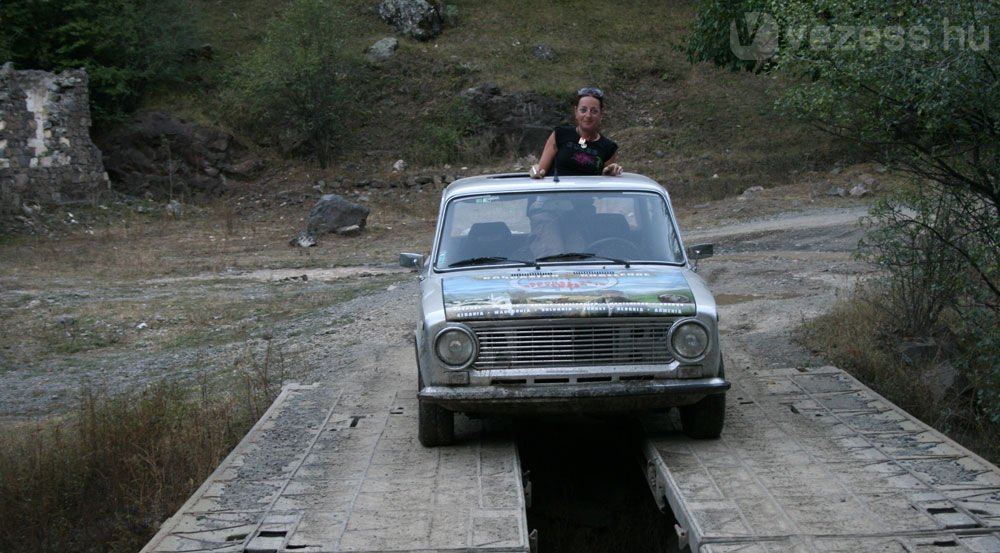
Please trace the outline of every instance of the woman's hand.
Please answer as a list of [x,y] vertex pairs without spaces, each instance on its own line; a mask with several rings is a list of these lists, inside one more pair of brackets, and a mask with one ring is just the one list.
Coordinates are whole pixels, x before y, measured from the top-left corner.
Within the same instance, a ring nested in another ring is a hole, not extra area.
[[622,174],[623,170],[622,166],[616,163],[610,163],[604,167],[602,171],[604,175],[615,176],[619,176]]

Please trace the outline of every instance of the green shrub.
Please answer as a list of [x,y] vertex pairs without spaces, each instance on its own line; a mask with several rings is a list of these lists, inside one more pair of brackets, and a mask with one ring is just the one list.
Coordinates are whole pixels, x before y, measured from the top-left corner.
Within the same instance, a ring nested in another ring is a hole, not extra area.
[[96,126],[103,127],[120,120],[137,107],[144,92],[154,84],[179,81],[188,74],[191,62],[185,58],[199,42],[194,22],[198,16],[192,3],[181,0],[23,0],[12,2],[0,2],[0,25],[4,30],[0,35],[0,61],[11,60],[18,69],[38,69],[58,71],[83,67],[87,70],[90,81],[92,117]]
[[355,24],[351,10],[339,3],[326,0],[296,0],[276,19],[268,25],[264,41],[233,73],[225,100],[228,117],[258,141],[279,146],[285,154],[313,154],[324,168],[333,157],[336,144],[349,140],[344,134],[345,124],[356,109],[357,102],[353,96],[352,83],[361,67],[360,59],[346,43]]
[[412,154],[418,163],[428,165],[438,165],[447,163],[468,162],[472,163],[488,160],[495,151],[495,136],[464,99],[455,98],[438,111],[427,118],[422,130],[423,139],[414,146]]
[[982,308],[975,308],[963,312],[964,323],[958,335],[962,353],[957,358],[957,367],[966,375],[975,391],[975,398],[977,407],[988,421],[1000,429],[1000,320],[995,311]]
[[752,16],[748,19],[747,14],[761,13],[764,2],[756,0],[709,0],[698,3],[696,16],[690,33],[687,38],[685,49],[689,60],[693,62],[708,61],[722,67],[733,69],[753,69],[757,64],[756,60],[741,59],[733,50],[733,42],[737,39],[739,44],[752,45],[756,29],[752,24],[758,21]]
[[955,307],[961,299],[963,288],[963,274],[955,270],[963,261],[958,252],[948,246],[943,239],[954,239],[961,230],[960,211],[936,194],[913,189],[898,194],[875,205],[868,220],[869,228],[859,251],[864,257],[885,269],[879,280],[882,284],[881,307],[894,320],[892,332],[900,336],[926,336],[931,334],[944,310]]

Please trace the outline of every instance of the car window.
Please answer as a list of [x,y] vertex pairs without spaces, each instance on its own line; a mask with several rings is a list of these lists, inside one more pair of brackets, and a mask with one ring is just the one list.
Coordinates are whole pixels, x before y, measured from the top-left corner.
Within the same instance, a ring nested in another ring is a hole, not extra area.
[[539,258],[569,253],[591,253],[598,257],[662,263],[679,263],[684,260],[664,198],[658,194],[643,192],[589,191],[585,192],[555,192],[482,195],[454,199],[446,207],[436,250],[435,267],[441,269],[457,264],[467,266],[469,260],[481,260],[487,263],[501,263],[505,260],[516,261],[531,261]]

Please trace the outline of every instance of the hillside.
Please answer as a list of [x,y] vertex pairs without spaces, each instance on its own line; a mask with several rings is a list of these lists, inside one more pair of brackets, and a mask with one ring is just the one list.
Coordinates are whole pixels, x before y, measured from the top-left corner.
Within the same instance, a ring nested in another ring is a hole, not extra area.
[[[399,36],[400,47],[389,61],[379,64],[359,62],[346,78],[360,107],[344,122],[333,165],[325,176],[362,179],[386,173],[397,158],[407,160],[410,173],[441,172],[445,163],[508,171],[525,165],[508,152],[488,150],[488,128],[465,134],[458,145],[450,141],[468,122],[459,99],[462,90],[484,83],[495,83],[504,91],[545,94],[568,104],[573,90],[589,84],[606,90],[609,111],[605,120],[606,132],[621,144],[620,159],[627,169],[642,172],[667,184],[675,197],[703,200],[731,196],[757,184],[765,187],[792,182],[808,171],[825,170],[848,159],[850,153],[827,137],[774,111],[773,99],[782,82],[769,76],[734,73],[704,64],[690,65],[680,47],[692,18],[694,2],[675,0],[653,3],[556,7],[549,2],[533,0],[509,4],[457,1],[449,7],[450,16],[441,35],[425,43]],[[198,63],[198,77],[189,88],[160,93],[149,100],[145,108],[172,111],[198,121],[230,128],[219,101],[234,66],[262,42],[268,21],[280,15],[290,2],[224,0],[200,5],[199,27],[215,55]],[[375,15],[372,1],[340,1],[353,16],[343,40],[344,54],[360,59],[371,44],[395,33]],[[301,159],[287,163],[288,167],[307,170],[317,179],[315,160]],[[550,62],[531,53],[537,45],[549,46],[556,56]]]

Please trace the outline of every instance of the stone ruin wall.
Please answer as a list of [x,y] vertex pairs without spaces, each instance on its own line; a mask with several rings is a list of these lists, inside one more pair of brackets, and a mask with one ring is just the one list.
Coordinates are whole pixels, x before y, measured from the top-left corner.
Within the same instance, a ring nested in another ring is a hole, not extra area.
[[11,213],[19,212],[23,205],[34,203],[46,205],[95,200],[111,186],[102,161],[101,153],[91,140],[89,131],[91,126],[87,73],[82,69],[64,71],[58,74],[34,70],[16,71],[9,62],[0,69],[0,212]]

